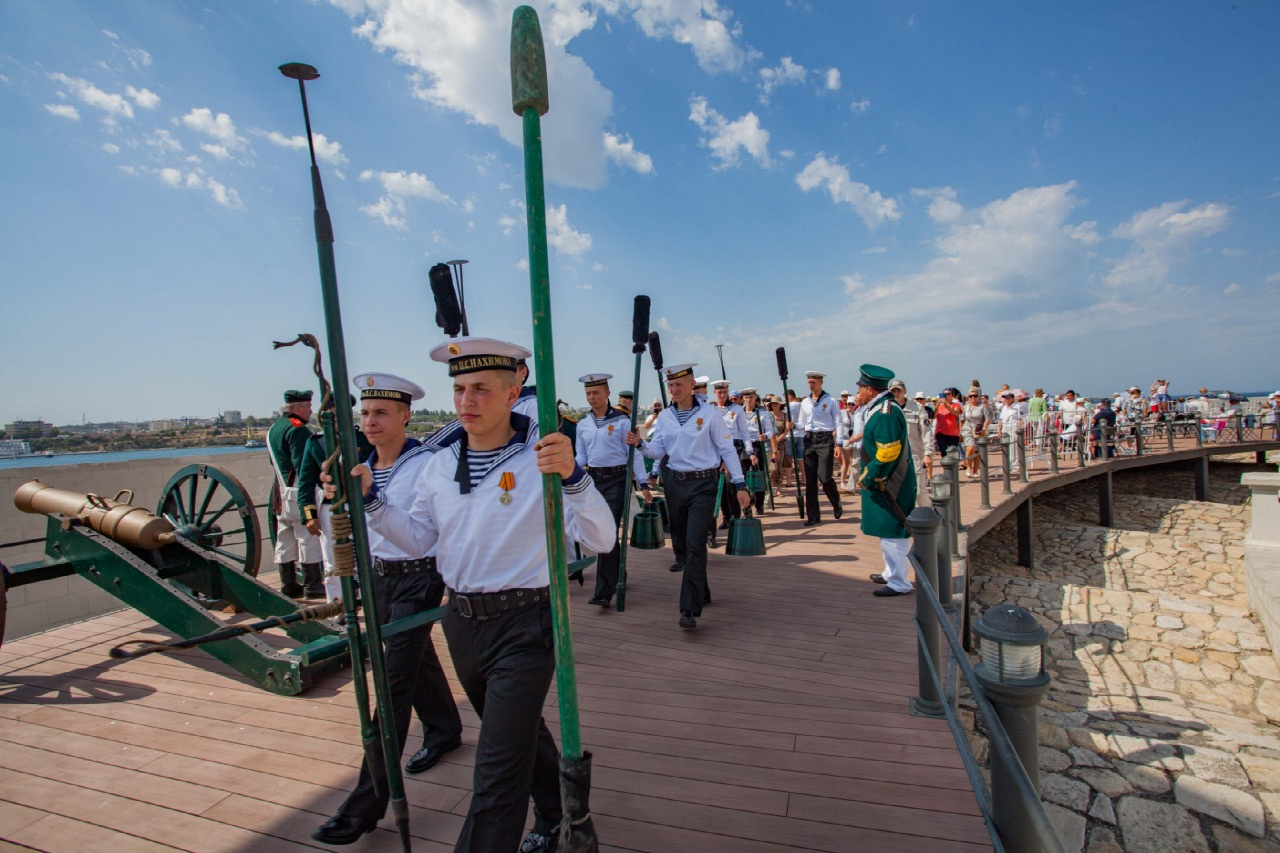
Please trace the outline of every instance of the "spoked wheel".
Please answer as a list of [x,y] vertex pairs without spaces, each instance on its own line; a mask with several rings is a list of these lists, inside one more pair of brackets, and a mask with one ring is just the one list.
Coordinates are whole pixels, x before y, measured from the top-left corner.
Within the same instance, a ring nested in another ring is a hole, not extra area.
[[217,468],[204,464],[195,464],[183,468],[173,475],[163,489],[156,513],[166,518],[173,524],[178,535],[239,565],[246,574],[257,577],[261,555],[261,531],[256,508],[247,491],[237,478]]

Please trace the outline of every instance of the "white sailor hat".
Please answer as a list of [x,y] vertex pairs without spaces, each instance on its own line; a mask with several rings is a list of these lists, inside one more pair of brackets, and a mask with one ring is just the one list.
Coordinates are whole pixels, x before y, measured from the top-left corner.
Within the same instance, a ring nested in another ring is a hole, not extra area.
[[449,364],[449,376],[455,376],[485,370],[516,370],[519,362],[530,357],[530,351],[515,344],[490,338],[474,337],[461,337],[449,340],[434,347],[429,354],[433,361]]
[[695,387],[703,387],[707,386],[710,381],[710,377],[706,375],[695,377]]
[[612,374],[602,373],[592,373],[579,377],[578,381],[584,384],[585,387],[592,387],[606,385],[609,379],[613,378]]
[[851,396],[851,392],[849,390],[845,389],[840,392],[840,396]]
[[667,381],[678,379],[687,376],[692,376],[693,368],[697,365],[694,363],[683,363],[681,364],[667,365],[664,370]]
[[720,388],[729,388],[731,383],[726,379],[716,380],[711,383],[712,387],[719,389]]
[[815,371],[812,370],[804,372],[807,378],[818,378],[820,379],[825,377],[825,373],[819,371]]
[[390,399],[408,404],[424,397],[425,393],[421,387],[409,380],[388,373],[364,373],[355,377],[352,382],[360,391],[361,399]]
[[922,391],[917,391],[914,395],[913,399],[927,399],[927,395]]
[[752,387],[749,387],[741,389],[740,394],[743,396],[758,396],[758,392],[756,388]]

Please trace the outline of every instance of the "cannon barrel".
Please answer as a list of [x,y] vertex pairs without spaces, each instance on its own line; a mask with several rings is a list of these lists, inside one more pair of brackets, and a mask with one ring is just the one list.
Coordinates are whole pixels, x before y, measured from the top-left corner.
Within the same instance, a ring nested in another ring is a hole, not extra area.
[[96,531],[130,547],[150,549],[173,543],[176,538],[173,526],[169,521],[146,510],[118,500],[122,492],[112,499],[92,494],[83,494],[55,488],[34,479],[18,488],[14,496],[14,504],[20,511],[36,514],[58,514],[77,519]]

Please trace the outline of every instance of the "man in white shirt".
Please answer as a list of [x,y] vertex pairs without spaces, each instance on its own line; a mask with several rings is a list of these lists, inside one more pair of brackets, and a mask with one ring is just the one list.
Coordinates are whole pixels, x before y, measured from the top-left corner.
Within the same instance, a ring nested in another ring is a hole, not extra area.
[[[746,413],[742,406],[731,399],[729,380],[717,380],[712,383],[714,397],[709,403],[719,411],[728,429],[741,464],[749,458],[752,467],[759,462],[752,443]],[[722,521],[719,528],[727,529],[733,519],[741,516],[742,510],[738,505],[736,489],[731,483],[726,483],[722,491],[721,505]],[[747,466],[742,464],[745,472]]]
[[835,400],[823,390],[824,373],[817,371],[807,371],[806,375],[810,393],[800,402],[799,425],[804,434],[804,465],[806,484],[806,519],[804,527],[820,524],[821,516],[818,500],[819,483],[831,504],[834,517],[838,520],[842,515],[840,496],[833,477],[833,455],[838,407]]

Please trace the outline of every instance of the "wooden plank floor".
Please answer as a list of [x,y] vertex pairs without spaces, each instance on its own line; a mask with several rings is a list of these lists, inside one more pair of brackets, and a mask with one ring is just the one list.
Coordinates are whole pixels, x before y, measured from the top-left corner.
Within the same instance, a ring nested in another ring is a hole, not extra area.
[[[880,569],[876,543],[857,535],[856,499],[843,519],[803,529],[791,495],[766,517],[768,556],[737,559],[713,552],[710,571],[713,597],[695,633],[676,626],[679,575],[667,571],[671,550],[632,552],[626,613],[586,606],[590,588],[571,587],[583,744],[595,755],[591,803],[604,849],[645,851],[980,850],[991,846],[946,724],[912,717],[906,711],[916,680],[911,598],[875,599],[867,575]],[[303,697],[276,697],[258,689],[217,661],[199,651],[120,662],[108,660],[106,649],[124,638],[167,636],[135,611],[126,610],[8,643],[0,651],[0,839],[42,851],[122,850],[269,851],[314,847],[308,833],[337,807],[354,782],[360,758],[353,694],[346,670],[326,677]],[[427,774],[406,778],[416,850],[450,850],[467,807],[478,721],[455,686],[464,721],[464,745]],[[395,850],[400,848],[389,819],[352,849]],[[546,718],[558,734],[554,686]],[[446,646],[437,631],[434,637],[448,669]],[[420,746],[415,726],[406,752]]]

